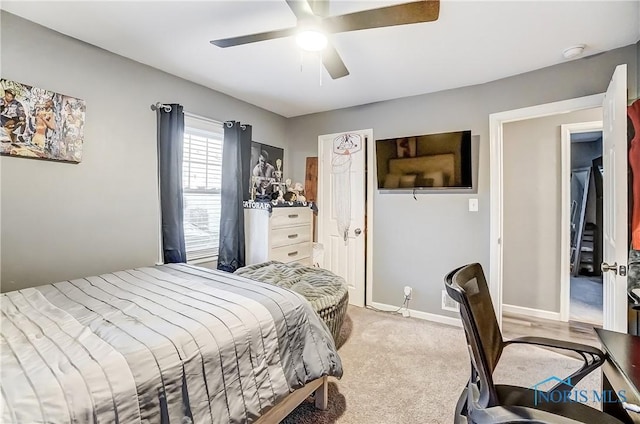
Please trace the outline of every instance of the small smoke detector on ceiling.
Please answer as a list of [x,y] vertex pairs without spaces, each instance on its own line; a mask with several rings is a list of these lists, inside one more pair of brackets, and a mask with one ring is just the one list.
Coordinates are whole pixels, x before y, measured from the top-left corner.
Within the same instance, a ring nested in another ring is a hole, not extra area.
[[571,59],[579,56],[583,53],[586,46],[584,44],[580,44],[580,45],[573,46],[565,49],[563,53],[564,58],[569,59]]

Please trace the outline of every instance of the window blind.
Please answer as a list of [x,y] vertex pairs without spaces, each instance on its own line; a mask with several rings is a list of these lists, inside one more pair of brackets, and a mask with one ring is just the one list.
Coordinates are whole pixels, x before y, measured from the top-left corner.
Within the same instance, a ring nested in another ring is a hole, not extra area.
[[185,120],[183,151],[183,199],[185,244],[188,260],[193,260],[217,256],[218,250],[221,201],[221,179],[223,135],[223,124],[186,115]]

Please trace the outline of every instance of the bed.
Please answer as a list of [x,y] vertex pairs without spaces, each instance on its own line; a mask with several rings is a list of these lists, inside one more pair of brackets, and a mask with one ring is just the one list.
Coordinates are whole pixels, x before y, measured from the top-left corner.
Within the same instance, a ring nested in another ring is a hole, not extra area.
[[181,423],[276,423],[312,392],[316,392],[316,406],[326,406],[326,376],[342,377],[342,367],[330,332],[303,297],[293,291],[234,275],[183,264],[171,264],[123,271],[5,293],[1,297],[2,324],[1,331],[2,422]]

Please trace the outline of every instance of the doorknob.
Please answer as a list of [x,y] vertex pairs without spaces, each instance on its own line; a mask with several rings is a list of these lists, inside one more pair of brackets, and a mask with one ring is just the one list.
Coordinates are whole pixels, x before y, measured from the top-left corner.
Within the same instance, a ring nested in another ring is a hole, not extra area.
[[613,274],[617,274],[618,272],[618,266],[616,261],[613,265],[606,264],[608,263],[603,262],[601,265],[601,271],[604,272],[611,271],[615,273]]
[[360,228],[356,228],[354,231],[355,235],[358,236],[362,233],[360,232],[362,232]]

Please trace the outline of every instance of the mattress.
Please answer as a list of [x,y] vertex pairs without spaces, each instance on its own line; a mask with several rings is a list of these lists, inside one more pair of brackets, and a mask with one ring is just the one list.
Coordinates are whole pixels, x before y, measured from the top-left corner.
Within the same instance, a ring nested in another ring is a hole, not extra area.
[[342,376],[342,366],[331,335],[304,298],[291,290],[229,274],[183,264],[171,264],[123,271],[6,293],[1,296],[1,334],[2,422],[181,423],[250,423],[297,388],[322,376]]

